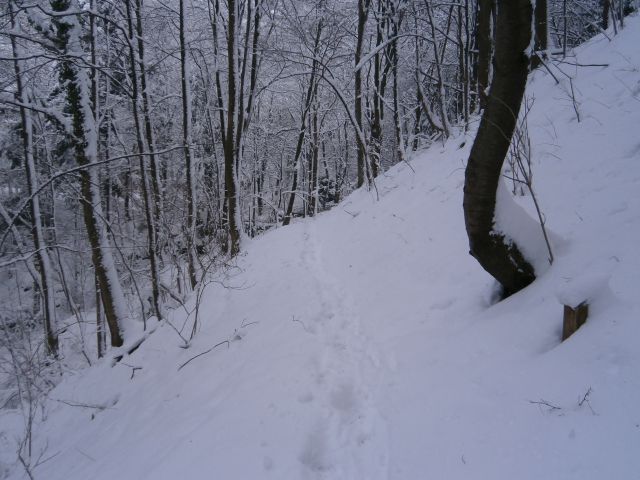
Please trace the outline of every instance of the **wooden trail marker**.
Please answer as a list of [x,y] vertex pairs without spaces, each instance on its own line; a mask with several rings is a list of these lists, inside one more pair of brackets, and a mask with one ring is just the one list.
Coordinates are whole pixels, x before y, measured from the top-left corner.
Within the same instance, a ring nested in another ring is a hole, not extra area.
[[586,322],[589,310],[589,305],[585,301],[574,307],[564,305],[563,329],[562,334],[562,342],[568,338],[579,328]]

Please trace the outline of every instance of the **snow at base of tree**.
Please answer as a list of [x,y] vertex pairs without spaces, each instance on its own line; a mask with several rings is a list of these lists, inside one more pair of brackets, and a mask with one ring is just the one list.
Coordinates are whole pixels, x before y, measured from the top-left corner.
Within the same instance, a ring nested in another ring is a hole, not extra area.
[[[506,185],[505,180],[501,178],[496,194],[496,210],[494,216],[494,226],[493,231],[504,236],[511,242],[516,242],[525,258],[534,268],[536,276],[541,276],[550,266],[548,250],[539,221],[534,217],[535,212],[528,213],[526,209],[518,203]],[[548,232],[553,240],[550,241],[552,252],[557,244],[562,242],[552,232]],[[527,201],[531,201],[531,197],[525,197]]]
[[[559,86],[545,70],[534,72],[527,94],[536,98],[528,119],[534,155],[534,185],[550,231],[562,240],[554,252],[556,261],[528,288],[497,304],[491,301],[494,283],[469,254],[462,212],[464,168],[473,137],[460,135],[390,170],[377,182],[378,193],[359,190],[329,212],[245,242],[246,250],[228,274],[207,286],[200,308],[200,330],[188,349],[168,323],[162,323],[133,354],[114,365],[108,357],[90,369],[71,373],[51,392],[44,419],[35,425],[34,457],[48,459],[32,472],[37,479],[306,479],[630,479],[640,473],[640,298],[638,294],[640,221],[640,18],[632,17],[616,38],[595,37],[559,67],[572,76],[581,122],[577,121],[566,75],[558,74]],[[0,412],[0,470],[15,480],[25,475],[12,456],[22,423],[6,411]],[[568,296],[590,301],[589,320],[570,338],[561,344],[562,303]],[[181,308],[167,316],[174,326],[192,325]],[[535,219],[529,196],[517,201]],[[546,261],[546,250],[539,251],[535,262]],[[579,67],[570,63],[610,65]]]

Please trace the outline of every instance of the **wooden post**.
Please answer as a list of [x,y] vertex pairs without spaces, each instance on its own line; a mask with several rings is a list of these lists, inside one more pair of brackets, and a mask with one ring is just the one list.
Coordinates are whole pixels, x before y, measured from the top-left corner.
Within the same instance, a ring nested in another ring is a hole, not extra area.
[[562,342],[568,338],[580,327],[585,323],[588,316],[588,312],[589,308],[587,302],[583,302],[575,307],[564,305],[563,329],[562,336]]

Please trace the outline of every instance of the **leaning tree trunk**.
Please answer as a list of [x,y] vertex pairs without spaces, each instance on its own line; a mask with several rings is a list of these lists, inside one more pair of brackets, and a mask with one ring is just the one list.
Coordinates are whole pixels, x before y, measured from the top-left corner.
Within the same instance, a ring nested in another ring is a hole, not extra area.
[[[128,316],[124,294],[118,276],[104,220],[98,172],[95,166],[97,159],[97,129],[92,109],[89,88],[90,82],[86,71],[71,59],[76,57],[81,58],[83,54],[81,43],[81,27],[79,18],[73,15],[65,16],[61,15],[53,21],[56,28],[56,46],[61,53],[60,70],[60,83],[65,87],[66,101],[71,119],[71,131],[67,132],[70,143],[73,147],[78,165],[86,168],[80,172],[81,201],[86,231],[90,246],[93,265],[99,282],[104,312],[111,335],[111,346],[118,347],[124,343],[123,328]],[[60,14],[72,9],[72,2],[68,0],[51,0],[50,4],[53,12]]]
[[529,47],[531,38],[532,8],[530,0],[499,0],[496,31],[495,71],[487,104],[469,158],[465,174],[464,199],[464,213],[471,253],[486,271],[496,278],[503,287],[505,296],[515,293],[530,284],[535,278],[534,269],[525,259],[517,245],[502,234],[494,230],[494,220],[497,188],[500,180],[502,166],[510,144],[526,85],[530,59],[525,50]]

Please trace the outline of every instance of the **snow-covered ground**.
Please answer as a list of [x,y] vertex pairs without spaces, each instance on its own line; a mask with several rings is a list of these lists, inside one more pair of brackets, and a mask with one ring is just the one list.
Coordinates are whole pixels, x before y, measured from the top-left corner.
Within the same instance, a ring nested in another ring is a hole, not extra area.
[[[463,169],[473,137],[461,135],[390,170],[378,182],[379,201],[374,192],[358,191],[331,211],[252,240],[226,280],[207,286],[200,309],[201,328],[188,350],[170,326],[161,324],[137,351],[114,366],[108,361],[68,376],[51,392],[44,422],[37,425],[34,455],[42,451],[44,462],[33,471],[36,478],[52,480],[173,479],[580,479],[640,479],[640,92],[640,18],[635,17],[612,42],[599,35],[558,66],[572,78],[577,105],[571,100],[569,78],[551,66],[561,85],[542,69],[533,75],[528,95],[535,98],[529,120],[534,156],[534,185],[554,241],[555,263],[524,291],[494,305],[494,283],[469,254],[462,213]],[[568,340],[561,344],[562,298],[590,298],[590,319]],[[0,440],[0,449],[14,449],[8,413]],[[24,476],[18,464],[8,470],[11,479]],[[529,196],[517,200],[535,217]],[[185,315],[176,309],[172,323],[181,326]],[[227,339],[215,349],[181,365]]]

